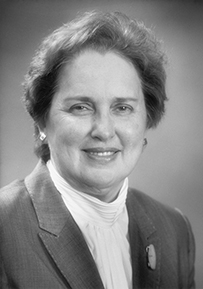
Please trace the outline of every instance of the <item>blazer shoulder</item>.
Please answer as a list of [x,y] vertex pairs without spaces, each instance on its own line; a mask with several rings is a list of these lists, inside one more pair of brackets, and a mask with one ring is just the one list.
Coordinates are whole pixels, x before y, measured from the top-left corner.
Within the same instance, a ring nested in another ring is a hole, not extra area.
[[164,231],[168,228],[171,232],[175,230],[175,234],[182,236],[188,234],[188,231],[191,231],[191,227],[189,222],[187,218],[181,213],[181,211],[176,208],[170,207],[169,205],[161,203],[160,201],[156,200],[148,195],[142,192],[135,189],[130,188],[128,193],[128,197],[127,202],[132,204],[130,205],[136,204],[136,206],[140,206],[144,211],[150,220],[154,223],[156,227],[162,228]]
[[149,213],[155,209],[161,212],[162,211],[165,213],[170,214],[177,213],[175,208],[173,208],[153,198],[145,193],[140,191],[133,188],[129,188],[128,194],[128,198],[130,202],[137,203],[143,207],[147,213]]
[[179,210],[171,207],[158,201],[147,195],[137,190],[130,188],[128,194],[127,201],[127,205],[130,209],[131,215],[134,209],[142,213],[135,213],[137,219],[137,223],[142,222],[141,216],[145,215],[148,219],[154,226],[161,242],[168,251],[162,250],[162,254],[167,258],[170,251],[173,256],[177,253],[177,260],[181,261],[179,270],[182,274],[184,280],[183,283],[188,285],[183,285],[184,288],[195,288],[194,276],[195,270],[194,264],[195,262],[195,241],[193,232],[189,221],[185,215]]
[[2,219],[4,217],[2,216],[7,216],[9,218],[10,215],[17,211],[21,210],[22,208],[23,203],[29,199],[30,199],[26,187],[24,183],[24,180],[16,180],[14,181],[8,185],[0,189],[0,215]]

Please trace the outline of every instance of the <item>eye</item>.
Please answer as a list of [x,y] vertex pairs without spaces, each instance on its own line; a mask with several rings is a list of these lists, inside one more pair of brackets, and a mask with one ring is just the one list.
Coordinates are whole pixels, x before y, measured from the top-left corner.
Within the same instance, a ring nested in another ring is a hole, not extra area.
[[114,109],[115,112],[119,114],[125,114],[123,115],[130,114],[132,112],[133,112],[134,109],[133,108],[131,105],[123,104],[118,104],[120,105],[116,105]]
[[80,111],[88,109],[83,105],[75,105],[71,107],[72,112],[74,110]]
[[76,114],[82,115],[91,113],[93,110],[92,106],[89,104],[75,104],[71,106],[69,110],[72,113],[78,115]]

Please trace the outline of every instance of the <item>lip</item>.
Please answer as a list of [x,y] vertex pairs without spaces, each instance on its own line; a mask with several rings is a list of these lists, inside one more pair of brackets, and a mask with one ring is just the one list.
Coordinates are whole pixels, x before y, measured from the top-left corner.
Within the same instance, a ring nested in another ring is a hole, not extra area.
[[96,148],[91,148],[85,149],[83,150],[90,159],[98,161],[107,162],[114,160],[120,150],[116,148],[110,147],[106,148],[100,147],[94,147]]

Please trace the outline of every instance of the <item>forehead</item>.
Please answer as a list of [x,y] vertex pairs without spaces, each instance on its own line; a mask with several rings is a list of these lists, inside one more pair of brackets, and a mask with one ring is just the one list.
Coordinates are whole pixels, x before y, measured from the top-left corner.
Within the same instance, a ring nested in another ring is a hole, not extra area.
[[135,68],[131,62],[127,59],[119,54],[113,51],[105,52],[98,52],[94,50],[85,50],[73,58],[70,62],[65,65],[60,76],[59,83],[59,89],[77,90],[84,89],[88,90],[95,89],[99,91],[99,89],[112,90],[120,90],[122,94],[122,90],[134,91],[140,90],[141,84],[138,74]]

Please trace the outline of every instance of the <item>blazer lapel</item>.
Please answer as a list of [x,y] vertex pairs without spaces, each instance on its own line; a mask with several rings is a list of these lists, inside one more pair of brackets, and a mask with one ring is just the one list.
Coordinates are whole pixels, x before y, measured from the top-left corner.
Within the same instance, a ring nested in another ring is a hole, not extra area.
[[[129,216],[129,236],[131,249],[131,253],[133,273],[133,288],[151,288],[159,288],[160,280],[160,264],[161,252],[160,241],[157,235],[156,229],[144,210],[144,209],[140,203],[136,198],[134,193],[129,191],[128,197],[126,203]],[[149,252],[147,252],[147,248],[149,248]]]
[[60,195],[50,179],[49,174],[45,165],[40,162],[33,173],[25,179],[25,183],[30,194],[38,219],[41,230],[39,235],[45,247],[56,265],[65,279],[72,289],[76,289],[80,288],[87,289],[104,289],[103,285],[94,261],[86,243],[81,232],[64,203]]

